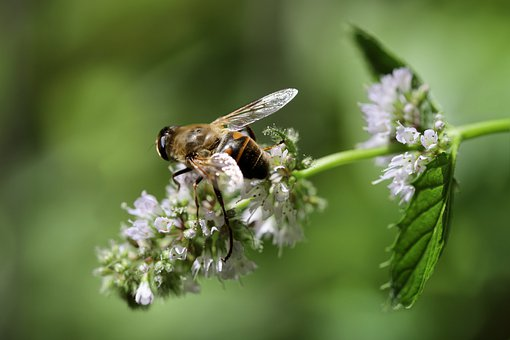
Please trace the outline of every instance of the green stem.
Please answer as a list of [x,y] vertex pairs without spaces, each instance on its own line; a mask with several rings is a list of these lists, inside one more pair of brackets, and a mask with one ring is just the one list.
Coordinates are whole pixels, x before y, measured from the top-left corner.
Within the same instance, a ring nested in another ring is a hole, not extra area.
[[510,132],[510,119],[500,119],[502,120],[497,120],[481,122],[462,126],[458,127],[454,129],[461,139],[461,141],[470,139],[489,134],[504,132]]
[[[306,178],[327,170],[346,164],[361,160],[369,159],[380,156],[385,156],[412,149],[401,144],[368,149],[357,149],[339,152],[317,159],[311,167],[306,169],[294,172],[293,175],[297,178]],[[461,126],[456,128],[452,128],[449,132],[456,141],[457,147],[462,141],[493,133],[506,132],[510,132],[510,119],[502,119],[500,120],[489,121]]]
[[374,158],[375,157],[394,154],[403,148],[395,148],[395,146],[385,146],[383,147],[364,149],[357,149],[339,152],[317,159],[312,166],[306,169],[294,172],[293,175],[297,178],[307,178],[323,171],[327,170],[346,164],[361,160]]

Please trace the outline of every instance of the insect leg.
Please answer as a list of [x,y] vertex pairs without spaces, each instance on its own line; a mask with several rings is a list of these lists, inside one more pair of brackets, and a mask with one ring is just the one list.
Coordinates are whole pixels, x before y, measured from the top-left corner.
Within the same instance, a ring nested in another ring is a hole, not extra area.
[[221,206],[224,218],[225,225],[227,226],[229,234],[229,248],[227,254],[223,259],[222,257],[222,261],[225,262],[229,259],[232,254],[233,244],[233,232],[231,227],[230,226],[229,221],[225,207],[221,192],[220,191],[217,187],[217,185],[213,185],[214,191],[220,205]]
[[285,143],[285,140],[282,140],[276,144],[273,145],[268,147],[263,148],[264,151],[268,151],[275,147],[276,146],[280,145]]
[[180,170],[172,174],[172,179],[174,183],[175,183],[177,187],[177,191],[181,190],[180,189],[180,183],[174,178],[185,173],[192,171],[192,169],[190,168],[185,168]]
[[199,183],[203,180],[203,177],[201,176],[196,179],[197,180],[193,183],[194,199],[196,207],[196,219],[198,225],[199,223],[199,204],[197,191],[197,187]]
[[198,197],[196,191],[196,189],[201,180],[205,177],[210,181],[213,187],[217,200],[221,207],[224,218],[225,225],[227,226],[229,234],[229,248],[226,256],[222,259],[224,263],[229,259],[232,254],[233,246],[233,232],[230,226],[229,220],[227,214],[222,196],[218,186],[217,178],[207,170],[211,170],[206,166],[200,166],[200,160],[195,159],[192,157],[188,157],[187,160],[196,171],[201,175],[195,182],[193,186],[194,190],[196,209],[197,207],[197,222],[198,220]]
[[250,138],[254,140],[255,141],[256,141],[256,137],[254,132],[252,128],[249,126],[245,126],[244,128],[247,132]]

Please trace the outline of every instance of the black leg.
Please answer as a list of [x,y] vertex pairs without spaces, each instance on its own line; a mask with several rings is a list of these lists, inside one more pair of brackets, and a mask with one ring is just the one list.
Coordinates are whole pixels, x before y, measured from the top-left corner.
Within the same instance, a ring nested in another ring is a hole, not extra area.
[[196,216],[197,226],[199,223],[199,204],[198,200],[197,187],[199,183],[203,180],[203,177],[201,176],[197,178],[193,185],[194,197],[194,199],[196,207]]
[[181,190],[180,189],[180,183],[174,178],[185,173],[192,171],[192,169],[190,168],[185,168],[183,169],[182,169],[173,173],[172,178],[177,187],[177,191]]
[[222,210],[224,218],[225,225],[227,226],[229,234],[229,248],[227,254],[222,260],[225,262],[229,259],[232,254],[233,246],[233,232],[231,227],[230,226],[224,203],[220,190],[214,184],[214,191],[215,193]]
[[256,137],[254,132],[250,126],[245,126],[244,128],[247,132],[250,138],[254,140],[255,141],[256,141]]

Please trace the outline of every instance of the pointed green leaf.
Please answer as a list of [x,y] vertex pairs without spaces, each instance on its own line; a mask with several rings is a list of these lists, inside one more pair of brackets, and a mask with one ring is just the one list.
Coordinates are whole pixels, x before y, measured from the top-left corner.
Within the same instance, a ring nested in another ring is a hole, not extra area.
[[[359,27],[352,25],[352,35],[355,42],[365,58],[374,79],[377,81],[384,75],[391,74],[394,69],[405,67],[412,71],[413,75],[412,85],[415,89],[423,85],[423,82],[419,76],[410,65],[389,51],[374,37]],[[426,102],[428,108],[422,108],[422,112],[426,115],[429,116],[433,113],[441,112],[440,111],[439,107],[429,95]],[[422,117],[424,120],[424,126],[426,126],[431,117]]]
[[450,154],[442,153],[437,158],[427,165],[427,169],[413,184],[416,190],[413,197],[402,219],[397,225],[399,232],[397,239],[392,249],[392,257],[390,266],[391,276],[390,285],[392,302],[395,307],[403,306],[407,308],[411,307],[423,290],[425,283],[430,277],[433,271],[444,246],[446,233],[449,221],[449,212],[452,199],[453,165],[453,159]]
[[409,67],[406,63],[385,49],[379,41],[365,31],[356,26],[352,26],[352,31],[353,37],[357,45],[363,54],[367,62],[373,77],[378,81],[381,76],[392,73],[392,70],[403,67]]

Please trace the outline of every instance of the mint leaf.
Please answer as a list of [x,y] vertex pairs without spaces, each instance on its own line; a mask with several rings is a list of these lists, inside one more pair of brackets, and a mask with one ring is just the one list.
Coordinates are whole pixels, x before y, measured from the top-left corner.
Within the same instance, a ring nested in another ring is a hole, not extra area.
[[[423,85],[423,81],[410,65],[389,51],[374,37],[357,26],[351,26],[353,39],[365,58],[370,70],[372,77],[378,82],[383,75],[391,74],[393,70],[404,67],[409,69],[413,73],[412,88],[418,88]],[[420,109],[422,113],[421,122],[421,126],[430,126],[434,114],[440,112],[440,107],[428,93],[421,105]]]
[[356,44],[363,54],[367,62],[373,77],[378,81],[381,76],[392,73],[392,70],[403,67],[409,67],[406,63],[385,49],[379,41],[365,31],[356,26],[352,26],[352,33]]
[[452,200],[453,168],[453,158],[451,154],[443,153],[427,165],[427,169],[413,184],[416,190],[413,197],[400,222],[396,225],[400,230],[392,250],[393,254],[390,263],[391,280],[389,284],[392,303],[395,307],[403,306],[407,308],[411,307],[422,292],[425,284],[432,274],[444,246],[449,222],[449,213]]

